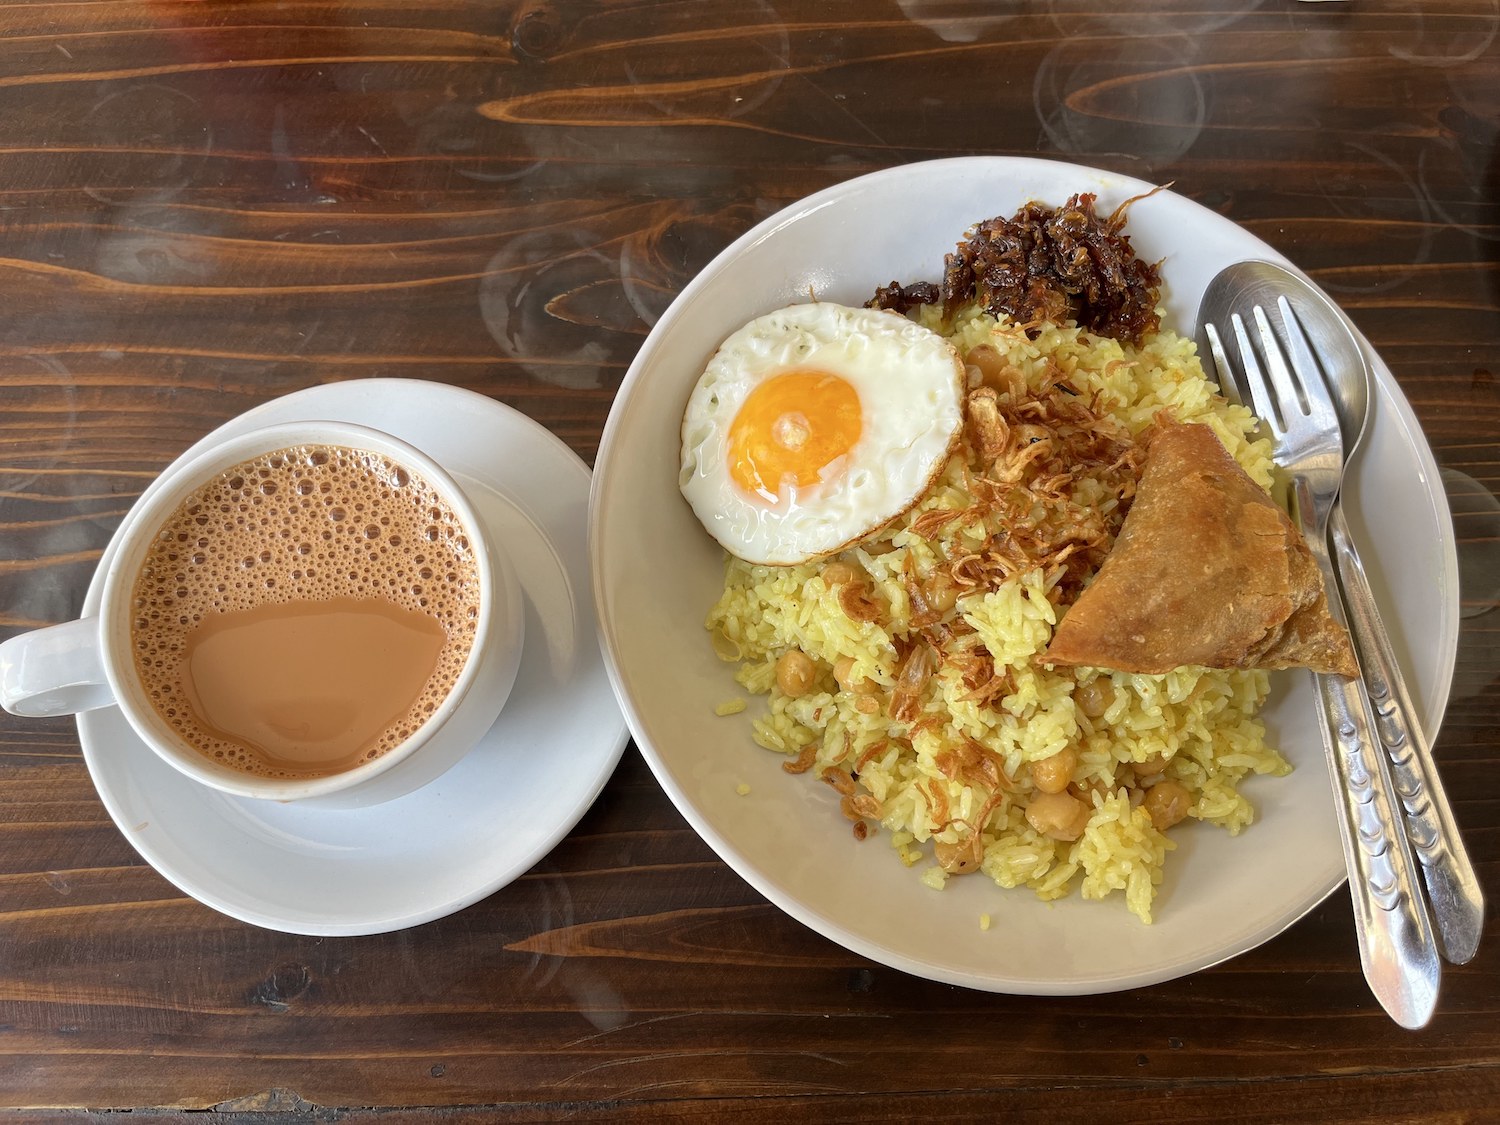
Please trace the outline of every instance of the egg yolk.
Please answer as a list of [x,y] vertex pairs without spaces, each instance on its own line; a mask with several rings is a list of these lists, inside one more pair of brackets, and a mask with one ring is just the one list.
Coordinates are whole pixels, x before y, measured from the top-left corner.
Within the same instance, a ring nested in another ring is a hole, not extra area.
[[788,477],[801,489],[819,482],[827,465],[848,453],[858,441],[862,427],[861,404],[853,385],[831,373],[815,371],[790,371],[765,380],[748,395],[729,428],[728,457],[730,476],[747,493],[778,497]]

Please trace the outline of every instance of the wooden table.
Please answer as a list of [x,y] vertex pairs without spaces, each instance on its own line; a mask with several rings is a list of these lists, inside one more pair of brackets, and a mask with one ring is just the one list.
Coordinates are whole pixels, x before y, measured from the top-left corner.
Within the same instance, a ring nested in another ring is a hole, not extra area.
[[[1500,487],[1500,13],[1493,0],[1175,0],[1151,5],[900,0],[737,0],[376,3],[98,0],[0,7],[0,622],[6,634],[75,616],[99,555],[131,500],[167,461],[222,421],[269,398],[317,383],[381,376],[428,378],[475,389],[524,411],[591,458],[620,378],[656,315],[715,253],[752,224],[813,190],[890,165],[953,154],[1043,154],[1159,181],[1241,223],[1310,271],[1362,325],[1412,400],[1450,487],[1466,585],[1455,688],[1436,749],[1491,901],[1500,851],[1500,637],[1495,490]],[[677,814],[632,747],[592,811],[537,868],[486,901],[443,920],[384,936],[322,940],[254,929],[186,898],[134,854],[95,796],[71,721],[3,718],[0,742],[0,1105],[88,1118],[128,1107],[149,1122],[212,1106],[223,1120],[258,1120],[257,1110],[329,1107],[339,1120],[416,1120],[415,1107],[466,1107],[473,1120],[1160,1120],[1482,1120],[1500,1115],[1500,932],[1469,966],[1448,969],[1436,1019],[1420,1033],[1398,1030],[1372,1001],[1361,975],[1344,891],[1275,940],[1218,968],[1137,992],[1057,1000],[991,995],[930,983],[860,959],[789,920],[731,872]]]

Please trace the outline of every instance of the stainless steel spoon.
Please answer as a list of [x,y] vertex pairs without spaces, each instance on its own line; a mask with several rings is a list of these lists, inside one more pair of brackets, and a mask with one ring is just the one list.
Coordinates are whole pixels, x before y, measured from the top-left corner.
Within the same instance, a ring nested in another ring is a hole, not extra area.
[[[1420,865],[1441,953],[1449,962],[1462,965],[1474,957],[1483,927],[1484,898],[1461,839],[1424,732],[1380,617],[1339,500],[1332,509],[1328,526],[1333,556],[1374,717],[1376,731],[1388,758],[1408,837]],[[1345,317],[1327,298],[1298,275],[1272,262],[1241,262],[1218,274],[1205,294],[1198,324],[1226,319],[1227,311],[1244,306],[1248,297],[1272,291],[1286,294],[1304,308],[1327,313],[1309,318],[1307,327],[1344,433],[1346,461],[1352,461],[1368,423],[1373,379],[1363,348]]]

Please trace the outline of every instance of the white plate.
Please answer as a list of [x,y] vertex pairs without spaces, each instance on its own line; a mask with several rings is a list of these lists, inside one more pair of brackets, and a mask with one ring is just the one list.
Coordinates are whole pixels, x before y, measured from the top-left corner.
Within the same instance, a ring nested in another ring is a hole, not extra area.
[[[996,991],[1066,995],[1123,989],[1177,977],[1245,951],[1279,933],[1330,893],[1344,878],[1331,791],[1307,676],[1278,675],[1266,716],[1272,737],[1297,768],[1288,779],[1252,779],[1244,787],[1260,818],[1238,838],[1197,823],[1178,831],[1150,928],[1129,915],[1122,900],[1042,904],[1026,889],[1006,891],[980,876],[953,880],[944,892],[929,891],[892,853],[883,835],[856,844],[827,787],[782,773],[780,758],[751,743],[750,712],[730,719],[715,718],[713,705],[740,693],[727,668],[712,657],[702,623],[723,583],[719,551],[677,493],[678,428],[687,394],[718,342],[749,318],[809,296],[860,305],[880,283],[940,279],[943,256],[973,223],[1036,199],[1056,205],[1075,192],[1096,191],[1101,214],[1153,186],[1107,172],[1036,159],[966,158],[905,166],[863,177],[816,194],[763,222],[722,253],[688,286],[649,335],[615,401],[598,456],[590,505],[590,540],[601,629],[611,673],[635,738],[662,785],[703,838],[761,893],[810,927],[871,959],[932,979]],[[1378,383],[1372,427],[1348,489],[1351,518],[1377,591],[1402,591],[1382,601],[1430,733],[1440,724],[1455,662],[1458,614],[1457,563],[1451,521],[1433,457],[1390,371],[1371,353]],[[1200,295],[1215,272],[1237,259],[1283,257],[1236,225],[1180,196],[1164,191],[1133,203],[1126,228],[1142,258],[1163,260],[1167,325],[1190,338]],[[980,913],[992,915],[993,927],[981,932]]]
[[[550,851],[590,806],[618,762],[628,735],[598,651],[586,556],[585,517],[590,471],[561,441],[525,416],[473,392],[424,381],[377,379],[319,386],[271,401],[229,422],[182,455],[187,457],[236,432],[285,421],[320,418],[370,425],[404,439],[440,462],[461,485],[516,569],[526,601],[525,646],[516,685],[499,719],[476,748],[451,770],[416,793],[373,808],[339,812],[230,797],[199,785],[162,762],[137,738],[116,707],[79,716],[84,758],[108,812],[136,850],[173,884],[200,901],[238,919],[275,930],[314,935],[355,935],[401,929],[450,914],[501,888]],[[98,575],[85,601],[85,614],[98,610]]]

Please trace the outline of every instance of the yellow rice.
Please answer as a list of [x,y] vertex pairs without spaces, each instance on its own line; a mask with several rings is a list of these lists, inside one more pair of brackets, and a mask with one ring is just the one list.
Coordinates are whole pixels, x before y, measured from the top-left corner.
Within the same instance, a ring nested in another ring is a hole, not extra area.
[[[856,547],[839,557],[863,567],[878,598],[890,607],[889,627],[853,621],[841,611],[836,591],[818,575],[829,559],[792,567],[753,566],[729,557],[723,594],[707,617],[716,653],[739,666],[735,678],[749,692],[769,697],[752,726],[756,743],[792,757],[815,744],[816,762],[806,776],[787,778],[787,784],[810,784],[830,766],[850,774],[865,751],[887,739],[894,740],[857,769],[855,794],[873,796],[888,843],[925,884],[940,890],[951,876],[933,859],[931,842],[960,843],[959,821],[979,813],[990,793],[944,774],[934,757],[966,735],[1000,756],[1012,785],[982,828],[982,871],[1003,888],[1025,886],[1047,901],[1077,890],[1088,900],[1122,891],[1129,910],[1148,923],[1166,855],[1175,845],[1142,808],[1130,764],[1165,757],[1165,774],[1191,793],[1190,819],[1170,832],[1203,831],[1193,820],[1236,834],[1252,823],[1255,812],[1238,790],[1247,774],[1285,775],[1291,768],[1266,742],[1256,712],[1267,695],[1267,674],[1184,667],[1160,676],[1046,667],[1035,658],[1046,647],[1060,615],[1040,569],[1007,581],[997,589],[960,598],[956,606],[1000,667],[1010,666],[1015,690],[992,709],[963,699],[967,688],[946,664],[932,677],[921,699],[922,729],[890,719],[884,707],[865,714],[834,680],[831,667],[841,658],[853,658],[852,678],[868,677],[889,693],[897,670],[892,635],[902,633],[908,608],[903,568],[925,578],[957,536],[976,534],[955,520],[930,542],[908,530],[913,518],[930,508],[967,508],[961,454],[914,509],[876,538],[885,554]],[[1137,436],[1165,409],[1179,421],[1209,424],[1254,480],[1269,488],[1273,473],[1267,443],[1247,439],[1255,424],[1247,409],[1224,402],[1202,372],[1192,341],[1162,330],[1137,348],[1069,326],[1045,326],[1035,340],[1007,320],[968,311],[946,328],[928,307],[926,324],[949,337],[962,355],[986,342],[1038,386],[1050,362]],[[1078,755],[1073,788],[1093,801],[1093,811],[1080,838],[1070,843],[1038,834],[1024,815],[1034,791],[1027,766],[1070,745]],[[775,686],[775,662],[793,647],[815,660],[819,675],[812,692],[790,699]],[[1074,704],[1075,687],[1108,676],[1114,698],[1100,719],[1090,719]],[[946,821],[934,816],[934,799],[949,808]],[[838,796],[829,791],[829,816],[838,817]],[[1089,500],[1087,479],[1075,494]]]

